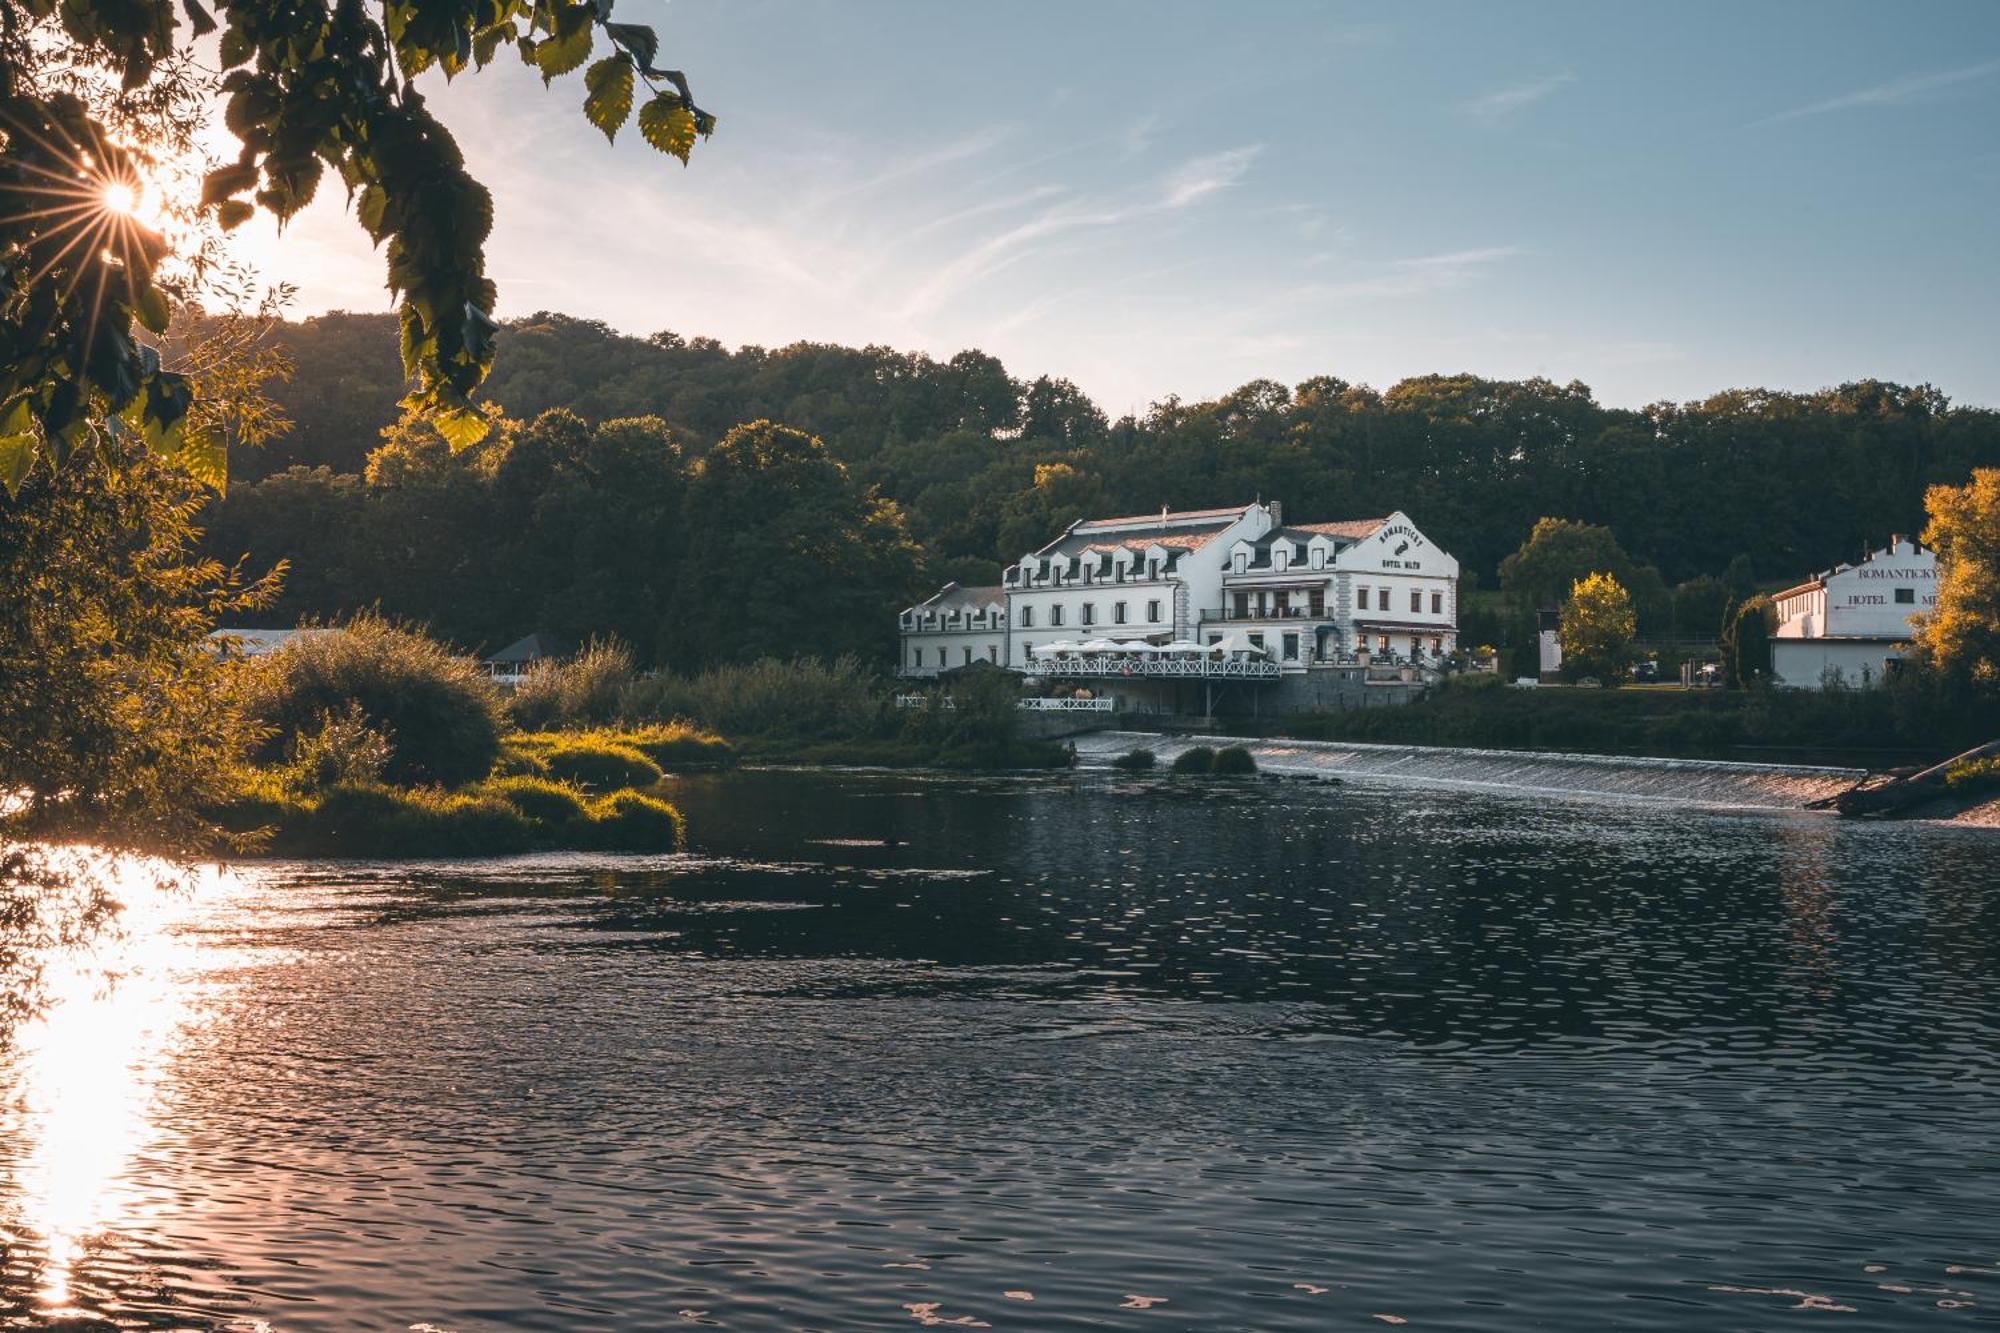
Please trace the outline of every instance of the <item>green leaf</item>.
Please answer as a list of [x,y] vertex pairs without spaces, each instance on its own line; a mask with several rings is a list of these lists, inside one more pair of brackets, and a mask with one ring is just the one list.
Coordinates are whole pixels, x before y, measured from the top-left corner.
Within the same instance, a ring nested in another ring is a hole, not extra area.
[[687,163],[696,135],[696,122],[694,114],[680,98],[670,94],[660,94],[649,101],[639,112],[638,124],[641,132],[648,143],[658,150],[672,155]]
[[222,201],[217,207],[216,215],[219,225],[225,230],[232,230],[251,218],[256,211],[254,205],[245,201],[231,199]]
[[453,406],[439,409],[431,415],[431,423],[448,445],[452,452],[456,453],[477,443],[487,435],[490,424],[485,416],[469,406]]
[[156,286],[147,283],[135,294],[134,313],[144,327],[155,334],[164,334],[170,321],[170,310],[165,294]]
[[593,44],[592,28],[586,18],[572,26],[567,26],[537,45],[534,52],[536,64],[546,83],[555,77],[572,71],[583,65],[590,55]]
[[606,24],[606,32],[615,41],[632,54],[642,68],[650,68],[656,60],[658,52],[658,39],[652,28],[644,25],[619,23]]
[[226,443],[220,430],[212,427],[207,429],[185,432],[179,449],[174,456],[174,463],[198,481],[212,487],[219,493],[227,493],[227,458]]
[[357,204],[357,217],[372,239],[379,243],[384,233],[384,220],[388,199],[387,193],[379,185],[371,184],[361,190]]
[[587,119],[606,134],[608,140],[615,142],[616,133],[626,122],[630,115],[633,101],[634,71],[628,58],[620,54],[601,59],[591,66],[585,75],[587,94],[585,113]]
[[218,168],[208,173],[204,179],[201,194],[201,201],[204,206],[214,205],[255,184],[259,173],[254,165],[237,163]]
[[11,499],[17,495],[20,486],[31,468],[38,451],[38,439],[30,430],[0,437],[0,482]]

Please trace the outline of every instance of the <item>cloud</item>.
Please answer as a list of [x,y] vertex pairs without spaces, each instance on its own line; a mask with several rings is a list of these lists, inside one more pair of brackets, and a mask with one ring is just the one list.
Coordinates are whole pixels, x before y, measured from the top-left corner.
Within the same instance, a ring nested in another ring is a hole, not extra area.
[[1247,172],[1251,163],[1262,152],[1262,145],[1250,145],[1194,159],[1171,173],[1166,179],[1161,202],[1167,209],[1180,209],[1233,185]]
[[1458,287],[1493,265],[1525,253],[1514,246],[1487,246],[1394,260],[1379,266],[1375,271],[1340,281],[1299,285],[1292,294],[1301,300],[1358,300],[1413,297]]
[[1465,104],[1465,110],[1475,118],[1490,122],[1504,119],[1550,96],[1563,87],[1575,81],[1575,75],[1566,71],[1536,81],[1515,85],[1486,94]]
[[1957,84],[2000,74],[2000,58],[1970,66],[1906,77],[1879,84],[1837,97],[1793,108],[1767,118],[1763,123],[1771,123],[1866,107],[1894,106],[1913,101]]

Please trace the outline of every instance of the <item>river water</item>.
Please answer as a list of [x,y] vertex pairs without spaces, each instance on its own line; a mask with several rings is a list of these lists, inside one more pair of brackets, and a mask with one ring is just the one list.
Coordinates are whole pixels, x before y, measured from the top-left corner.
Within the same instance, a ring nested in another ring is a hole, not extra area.
[[546,857],[478,863],[265,865],[212,874],[180,896],[131,887],[127,927],[86,954],[49,951],[36,962],[47,1008],[0,1040],[0,1327],[288,1330],[1082,1328],[1127,1329],[1690,1329],[1979,1327],[2000,1312],[2000,840],[1987,831],[1854,823],[1776,810],[1383,780],[1181,783],[1092,772],[1031,777],[742,772],[676,783],[698,850],[681,858]]

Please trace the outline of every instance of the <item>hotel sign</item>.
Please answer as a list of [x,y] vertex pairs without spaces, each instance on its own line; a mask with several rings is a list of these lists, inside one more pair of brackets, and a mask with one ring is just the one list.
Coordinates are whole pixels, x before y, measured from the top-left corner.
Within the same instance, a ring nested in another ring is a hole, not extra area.
[[1396,524],[1384,527],[1378,538],[1385,543],[1393,543],[1391,556],[1381,559],[1380,566],[1384,569],[1417,570],[1422,568],[1422,560],[1401,558],[1413,549],[1425,545],[1424,538],[1409,524]]

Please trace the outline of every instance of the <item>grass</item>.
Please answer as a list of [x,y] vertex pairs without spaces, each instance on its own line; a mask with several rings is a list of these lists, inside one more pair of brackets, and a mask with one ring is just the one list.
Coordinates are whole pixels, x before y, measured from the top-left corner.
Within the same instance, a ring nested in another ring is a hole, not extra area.
[[2000,757],[1988,757],[1954,764],[1944,775],[1944,785],[1954,796],[1981,796],[2000,791]]

